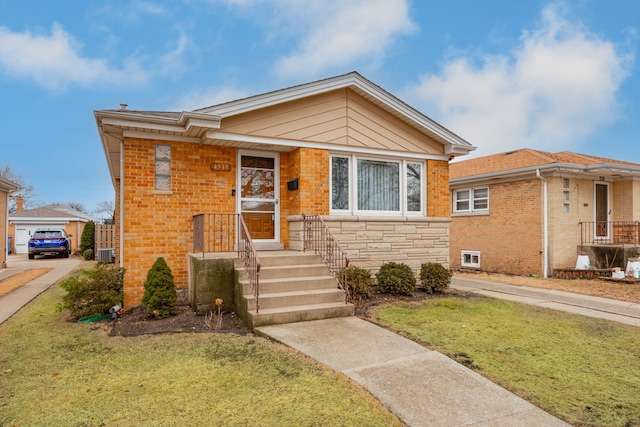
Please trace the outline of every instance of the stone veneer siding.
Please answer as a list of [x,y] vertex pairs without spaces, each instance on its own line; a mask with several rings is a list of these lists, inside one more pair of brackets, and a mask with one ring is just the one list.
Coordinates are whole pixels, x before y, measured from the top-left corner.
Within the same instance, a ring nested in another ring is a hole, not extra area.
[[[389,261],[408,264],[418,277],[422,263],[433,262],[441,264],[449,269],[449,218],[416,218],[400,217],[396,219],[388,217],[344,216],[322,216],[323,221],[350,258],[350,264],[369,270],[375,274],[381,265]],[[292,216],[288,218],[291,236],[290,244],[292,249],[302,250],[303,246],[302,216]]]

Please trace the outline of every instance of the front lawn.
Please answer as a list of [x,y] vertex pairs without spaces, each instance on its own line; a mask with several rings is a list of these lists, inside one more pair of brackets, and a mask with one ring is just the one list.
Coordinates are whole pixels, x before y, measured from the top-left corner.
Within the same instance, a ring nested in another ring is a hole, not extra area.
[[359,386],[302,355],[285,347],[254,336],[185,333],[128,337],[108,337],[104,323],[82,324],[69,322],[66,313],[56,313],[55,308],[65,292],[55,285],[0,327],[0,426],[113,426],[194,426],[199,425],[242,426],[365,426],[403,425],[389,411]]
[[448,296],[419,303],[397,303],[371,308],[368,313],[374,321],[455,359],[541,408],[573,425],[582,426],[640,426],[640,329],[632,326],[479,296]]

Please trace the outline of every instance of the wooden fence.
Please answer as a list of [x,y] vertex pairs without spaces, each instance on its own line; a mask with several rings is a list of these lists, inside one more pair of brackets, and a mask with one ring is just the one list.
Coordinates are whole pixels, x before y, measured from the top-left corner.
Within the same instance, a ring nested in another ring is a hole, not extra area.
[[114,249],[116,244],[115,233],[115,225],[111,224],[95,224],[95,250],[97,254],[98,249],[110,248]]

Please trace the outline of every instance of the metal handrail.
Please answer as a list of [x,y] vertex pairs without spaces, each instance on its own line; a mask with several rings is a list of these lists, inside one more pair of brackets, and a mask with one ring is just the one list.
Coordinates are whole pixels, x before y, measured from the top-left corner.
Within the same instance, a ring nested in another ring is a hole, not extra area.
[[234,246],[236,241],[236,217],[239,215],[235,213],[201,213],[193,216],[193,247],[195,252],[201,252],[204,258],[204,253],[215,252],[235,252]]
[[305,215],[303,212],[303,251],[312,250],[317,254],[321,255],[324,262],[328,267],[332,276],[337,280],[339,287],[345,292],[345,302],[350,302],[350,297],[347,282],[347,269],[349,265],[349,259],[347,253],[342,248],[319,215]]
[[242,257],[244,264],[254,296],[257,314],[259,311],[259,275],[261,267],[261,263],[257,251],[248,231],[248,229],[242,215],[238,214],[238,220],[239,224],[238,231],[238,255]]
[[204,253],[217,252],[237,252],[238,256],[242,258],[256,302],[256,312],[259,312],[259,283],[260,261],[254,244],[250,236],[242,215],[235,213],[204,213],[193,216],[193,247],[195,252],[201,252],[204,259]]
[[579,223],[581,230],[581,245],[627,244],[640,245],[640,221],[589,221]]

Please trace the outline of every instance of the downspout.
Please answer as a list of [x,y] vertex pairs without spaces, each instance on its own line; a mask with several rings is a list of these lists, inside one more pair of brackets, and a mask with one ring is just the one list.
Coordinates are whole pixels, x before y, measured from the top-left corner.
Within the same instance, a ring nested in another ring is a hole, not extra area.
[[120,192],[119,203],[120,207],[119,210],[120,214],[119,229],[119,265],[122,269],[124,266],[124,200],[124,137],[120,142],[120,183],[119,194]]
[[543,277],[548,278],[549,263],[548,256],[548,189],[548,183],[546,179],[540,175],[540,169],[536,169],[536,177],[543,181]]

